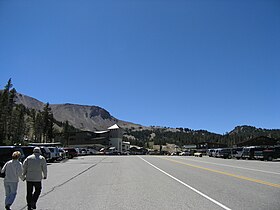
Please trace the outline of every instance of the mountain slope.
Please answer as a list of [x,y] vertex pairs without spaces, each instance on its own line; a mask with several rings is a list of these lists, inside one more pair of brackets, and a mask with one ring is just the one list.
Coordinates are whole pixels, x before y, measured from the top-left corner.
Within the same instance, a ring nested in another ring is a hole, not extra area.
[[[116,123],[123,128],[140,127],[142,126],[136,124],[119,120],[112,116],[110,114],[107,110],[97,106],[80,105],[72,104],[49,104],[55,119],[62,122],[68,121],[70,125],[71,125],[81,130],[93,131],[98,130],[105,130],[109,127]],[[42,110],[45,105],[45,103],[31,97],[21,94],[17,94],[16,104],[22,104],[29,109]]]

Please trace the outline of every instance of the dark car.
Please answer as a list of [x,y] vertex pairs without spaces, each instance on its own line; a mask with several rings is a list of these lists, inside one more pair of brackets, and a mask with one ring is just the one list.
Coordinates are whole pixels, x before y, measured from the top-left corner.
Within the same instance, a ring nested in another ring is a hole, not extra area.
[[232,150],[232,154],[233,158],[240,159],[242,157],[243,147],[236,147],[238,148],[233,148]]
[[14,146],[0,146],[0,168],[2,168],[6,162],[12,159],[12,156],[13,152],[17,151],[21,152],[21,157],[19,159],[22,163],[25,157],[24,153],[20,147]]
[[250,160],[255,159],[254,156],[256,151],[262,151],[266,148],[264,147],[257,147],[251,146],[253,147],[244,147],[243,151],[242,152],[242,157],[240,158],[244,159],[248,159]]
[[[50,161],[50,157],[51,155],[50,151],[47,147],[41,146],[40,147],[40,148],[42,156],[44,156],[47,162],[49,162]],[[28,158],[28,156],[33,154],[33,149],[36,147],[34,146],[21,146],[21,150],[22,149],[26,159],[27,156]]]
[[76,149],[74,148],[62,148],[65,150],[66,154],[66,156],[70,159],[71,159],[78,156],[78,153]]
[[262,151],[258,152],[255,152],[255,156],[257,159],[271,161],[274,159],[280,158],[280,146],[277,146],[273,147],[267,148]]
[[33,149],[36,147],[34,146],[21,146],[21,150],[22,149],[26,159],[27,156],[28,158],[28,156],[33,154]]
[[224,148],[220,150],[219,151],[219,157],[223,158],[227,159],[225,158],[231,159],[232,157],[232,149],[230,148]]

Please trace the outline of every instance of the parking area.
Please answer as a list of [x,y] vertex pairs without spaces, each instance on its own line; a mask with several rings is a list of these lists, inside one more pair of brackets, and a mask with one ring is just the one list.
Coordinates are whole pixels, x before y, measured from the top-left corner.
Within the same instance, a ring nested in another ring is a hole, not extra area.
[[[230,209],[277,209],[280,205],[279,201],[280,185],[280,162],[274,161],[241,160],[233,159],[214,158],[206,156],[199,157],[189,156],[156,156],[152,155],[138,156],[86,155],[47,164],[49,175],[47,180],[43,180],[43,190],[38,203],[38,209],[45,210],[58,210],[66,208],[70,210],[81,209],[142,209],[191,209],[225,209],[205,197],[207,196]],[[20,181],[17,198],[13,206],[15,210],[25,210],[25,182]],[[4,198],[3,179],[0,179],[0,198]],[[0,199],[0,206],[3,206],[4,199]]]

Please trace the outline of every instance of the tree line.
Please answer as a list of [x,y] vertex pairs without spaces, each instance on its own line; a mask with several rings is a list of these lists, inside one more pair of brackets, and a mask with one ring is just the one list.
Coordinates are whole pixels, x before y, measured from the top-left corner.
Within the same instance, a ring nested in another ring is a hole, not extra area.
[[[204,143],[215,143],[224,144],[230,147],[232,147],[242,142],[258,137],[264,136],[275,139],[279,139],[280,143],[280,129],[258,129],[252,126],[238,126],[234,129],[241,130],[243,132],[233,132],[227,133],[223,135],[209,132],[205,130],[193,130],[186,128],[177,128],[176,131],[170,131],[169,129],[165,128],[137,129],[126,129],[126,134],[123,139],[126,141],[130,141],[132,145],[135,145],[143,147],[150,148],[152,144],[157,145],[165,145],[166,143],[175,144],[181,147],[185,145]],[[133,136],[133,138],[129,137]]]
[[[43,143],[52,142],[56,133],[66,132],[66,133],[74,129],[72,125],[71,127],[68,122],[60,122],[55,120],[51,109],[48,102],[44,107],[43,110],[27,109],[24,105],[15,103],[16,95],[16,90],[13,86],[11,79],[9,79],[3,90],[0,91],[0,145],[9,145],[20,144],[24,145],[28,142],[34,142]],[[62,130],[55,129],[54,125],[55,125]]]

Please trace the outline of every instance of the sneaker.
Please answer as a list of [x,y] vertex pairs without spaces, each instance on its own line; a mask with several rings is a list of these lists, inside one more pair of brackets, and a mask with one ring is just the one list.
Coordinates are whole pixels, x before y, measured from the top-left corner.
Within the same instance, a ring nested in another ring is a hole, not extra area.
[[7,210],[11,210],[10,207],[10,205],[6,205],[5,208]]

